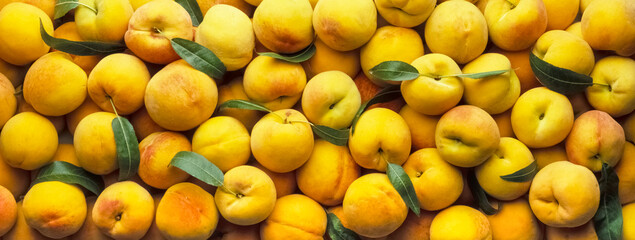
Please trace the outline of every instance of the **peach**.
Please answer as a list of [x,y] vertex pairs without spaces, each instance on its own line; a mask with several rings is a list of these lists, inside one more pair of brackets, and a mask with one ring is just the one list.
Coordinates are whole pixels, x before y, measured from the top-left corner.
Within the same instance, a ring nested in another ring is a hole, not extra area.
[[0,11],[0,32],[9,34],[2,34],[0,37],[0,58],[11,64],[21,66],[26,65],[34,61],[48,52],[50,48],[41,38],[40,29],[40,20],[45,30],[49,35],[53,35],[54,31],[52,22],[48,15],[43,11],[35,6],[19,2],[14,2],[2,7]]
[[101,233],[97,226],[95,224],[92,217],[92,212],[94,208],[95,203],[97,199],[97,196],[90,196],[86,198],[87,206],[87,215],[85,221],[80,229],[74,234],[69,237],[70,240],[92,239],[99,240],[110,240],[111,238]]
[[0,73],[0,103],[3,107],[0,111],[0,130],[8,120],[16,113],[17,105],[17,99],[14,95],[15,91],[14,87],[7,77]]
[[342,129],[348,127],[351,123],[361,105],[361,96],[355,84],[351,78],[343,72],[337,71],[327,71],[319,74],[312,78],[307,84],[302,94],[302,109],[308,120],[317,125],[322,125],[336,129]]
[[192,140],[192,151],[202,155],[215,165],[225,172],[235,167],[246,164],[250,156],[250,136],[245,127],[237,120],[231,117],[220,116],[211,118],[200,125],[194,133]]
[[377,27],[377,13],[374,2],[370,0],[351,0],[347,1],[331,0],[321,0],[314,6],[313,22],[313,26],[318,37],[322,41],[329,47],[338,51],[350,51],[359,48],[369,41],[375,32]]
[[24,112],[16,115],[7,121],[0,134],[0,154],[4,160],[9,166],[19,168],[26,170],[33,170],[41,167],[52,161],[58,146],[58,136],[55,128],[51,122],[39,114],[31,112]]
[[595,172],[600,171],[604,162],[611,166],[615,166],[621,158],[624,151],[625,139],[624,129],[610,116],[605,112],[594,110],[584,113],[575,120],[573,127],[566,140],[566,150],[569,161],[586,167]]
[[323,42],[320,38],[317,38],[314,43],[316,50],[315,54],[308,60],[301,63],[308,78],[312,78],[317,74],[328,71],[341,71],[353,79],[361,70],[359,50],[343,51],[334,50]]
[[162,132],[167,130],[160,126],[155,122],[152,119],[145,108],[143,107],[137,111],[130,116],[129,119],[134,128],[136,137],[139,141],[142,140],[149,135],[156,132]]
[[303,166],[296,170],[296,178],[298,187],[304,194],[320,203],[324,205],[331,206],[337,205],[342,203],[344,196],[350,184],[360,176],[360,169],[353,159],[347,147],[334,145],[324,140],[316,140],[310,158]]
[[430,228],[430,240],[445,239],[492,239],[492,229],[489,220],[484,214],[473,208],[462,205],[456,205],[445,209],[437,214],[432,221]]
[[[313,10],[308,0],[267,0],[258,5],[253,16],[253,28],[255,35],[262,44],[267,48],[279,53],[295,53],[305,48],[311,44],[314,37],[314,33],[312,23],[312,16]],[[284,10],[285,14],[279,12]]]
[[484,10],[483,14],[487,22],[487,27],[491,41],[500,48],[509,51],[517,51],[531,47],[540,36],[545,32],[548,22],[548,17],[546,8],[542,0],[514,0],[510,1],[504,0],[489,0]]
[[140,161],[138,174],[145,183],[153,187],[161,189],[166,189],[173,185],[184,181],[190,176],[187,173],[169,164],[177,153],[183,151],[191,151],[191,145],[188,139],[182,134],[174,132],[157,132],[151,134],[139,143],[140,155]]
[[507,202],[498,202],[498,207],[499,211],[495,214],[486,216],[491,226],[492,232],[492,239],[496,239],[541,240],[543,235],[542,228],[540,223],[533,214],[527,199],[522,197],[515,200]]
[[302,67],[299,63],[292,63],[266,56],[258,56],[251,61],[245,70],[243,78],[243,85],[245,93],[249,99],[264,106],[273,111],[289,108],[293,107],[300,98],[307,82],[305,73]]
[[103,233],[115,239],[139,239],[145,235],[151,225],[154,214],[154,203],[152,197],[149,192],[137,183],[130,181],[116,182],[104,189],[97,199],[92,210],[92,219],[97,228]]
[[278,198],[295,193],[297,188],[296,175],[295,171],[288,172],[284,173],[280,173],[274,172],[268,169],[256,161],[253,165],[261,170],[267,174],[271,178],[274,183],[276,190],[276,194],[277,198]]
[[409,129],[410,129],[412,142],[412,149],[417,150],[425,148],[432,148],[436,147],[434,140],[434,136],[436,128],[437,123],[440,117],[427,115],[416,112],[413,108],[408,105],[404,105],[399,112],[401,116],[407,124]]
[[158,205],[155,219],[157,227],[165,239],[208,239],[212,234],[216,228],[219,217],[214,201],[214,197],[199,187],[191,183],[178,183],[169,188],[165,193]]
[[260,226],[260,234],[262,240],[305,239],[322,239],[326,232],[327,218],[326,213],[322,207],[316,202],[310,198],[299,194],[292,194],[278,199],[275,204],[273,211],[265,221]]
[[[242,100],[249,100],[245,92],[243,85],[243,81],[242,77],[237,77],[229,82],[218,87],[218,105],[220,105],[227,101],[235,99]],[[250,132],[256,123],[264,114],[259,111],[248,110],[240,109],[226,108],[224,109],[219,109],[217,114],[221,116],[229,116],[234,118],[240,121],[244,125],[246,129]]]
[[70,133],[74,134],[77,127],[82,119],[91,114],[97,112],[101,112],[102,110],[98,105],[94,103],[90,97],[87,97],[81,105],[71,112],[65,115],[66,126]]
[[266,219],[273,211],[276,201],[276,191],[274,183],[266,173],[253,166],[239,166],[226,172],[223,183],[223,187],[217,188],[215,195],[215,202],[218,209],[223,218],[234,224],[245,226],[259,223]]
[[[461,79],[465,87],[464,99],[467,104],[473,105],[481,108],[490,114],[498,114],[504,112],[513,106],[520,94],[520,82],[515,72],[512,68],[511,63],[507,57],[501,54],[493,53],[487,53],[481,55],[464,66],[462,72],[466,74],[502,70],[509,70],[499,75],[475,79],[467,77]],[[481,94],[486,92],[489,94]]]
[[92,173],[100,175],[104,175],[112,172],[118,168],[116,145],[112,128],[112,121],[116,118],[116,114],[105,112],[96,112],[87,116],[80,121],[76,129],[73,142],[79,164],[86,170]]
[[5,235],[15,224],[17,220],[17,205],[13,194],[6,188],[0,185],[0,205],[3,207],[0,210],[0,236]]

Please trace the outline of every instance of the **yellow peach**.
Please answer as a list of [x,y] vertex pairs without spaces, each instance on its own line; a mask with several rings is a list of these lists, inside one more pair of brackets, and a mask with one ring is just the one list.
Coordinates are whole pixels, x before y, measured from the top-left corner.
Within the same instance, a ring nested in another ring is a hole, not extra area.
[[327,45],[319,38],[317,38],[314,43],[316,50],[315,54],[307,61],[302,62],[302,65],[306,73],[308,78],[312,78],[320,73],[328,71],[340,71],[348,75],[349,77],[354,78],[359,72],[361,68],[359,50],[343,51],[334,50]]
[[219,217],[214,201],[214,197],[199,187],[191,183],[178,183],[169,188],[165,193],[158,205],[155,219],[157,227],[165,239],[208,239],[214,231],[217,225]]
[[625,141],[625,136],[623,128],[610,116],[606,113],[598,110],[593,110],[584,113],[575,120],[573,127],[566,140],[566,149],[568,160],[572,162],[586,167],[595,172],[600,171],[604,162],[611,166],[615,166],[623,156]]
[[567,154],[565,149],[564,144],[558,144],[551,147],[543,148],[537,148],[531,149],[532,154],[537,164],[539,170],[543,168],[551,163],[559,161],[568,161]]
[[133,14],[133,8],[128,0],[80,0],[80,4],[75,10],[75,21],[77,25],[77,29],[82,39],[90,41],[113,42],[120,42],[124,39],[124,35],[128,27],[128,22]]
[[416,239],[430,239],[430,226],[432,222],[434,217],[436,216],[436,212],[421,211],[419,216],[415,215],[413,212],[409,212],[407,217],[403,224],[396,230],[392,233],[385,238],[387,239],[401,240]]
[[577,15],[579,10],[580,0],[569,0],[565,1],[559,0],[543,0],[545,7],[547,15],[547,31],[556,29],[559,30],[563,30],[569,26],[573,22]]
[[628,94],[635,91],[635,60],[630,58],[615,56],[608,56],[598,61],[590,75],[593,79],[594,84],[586,89],[586,96],[589,104],[595,109],[604,111],[614,117],[618,117],[626,115],[635,110],[635,96]]
[[588,75],[593,68],[595,61],[593,51],[589,45],[582,39],[568,32],[561,30],[552,30],[543,34],[537,41],[532,51],[537,57],[557,67],[568,69],[581,74]]
[[43,11],[35,6],[19,2],[6,4],[0,11],[0,32],[5,33],[0,36],[0,58],[9,63],[15,65],[26,65],[34,61],[48,52],[50,48],[41,38],[40,29],[40,20],[47,34],[53,35],[54,31],[52,22],[48,15]]
[[210,49],[222,62],[228,71],[234,71],[242,68],[248,64],[252,58],[253,50],[255,46],[255,39],[251,22],[248,16],[235,7],[229,5],[222,4],[211,7],[198,27],[195,38],[196,42]]
[[22,205],[22,201],[17,203],[17,219],[15,224],[13,228],[6,234],[2,237],[6,240],[48,240],[51,239],[44,236],[35,229],[31,228],[27,223],[24,216],[24,211]]
[[112,128],[112,122],[116,117],[116,115],[108,112],[96,112],[87,116],[80,121],[76,129],[73,142],[79,164],[86,170],[92,173],[100,175],[104,175],[112,172],[118,168],[116,145]]
[[445,209],[437,214],[432,221],[430,228],[430,240],[445,239],[479,239],[481,240],[492,239],[492,229],[489,220],[484,214],[473,208],[462,205],[456,205]]
[[150,79],[150,75],[144,63],[138,58],[132,55],[119,53],[109,55],[105,57],[97,64],[88,77],[87,86],[88,93],[90,97],[102,110],[106,111],[113,112],[113,105],[116,113],[123,115],[128,115],[136,111],[144,105],[144,98],[146,87]]
[[171,160],[178,152],[185,151],[191,151],[191,145],[188,139],[180,133],[170,132],[157,132],[151,134],[139,143],[140,155],[140,161],[138,174],[145,183],[153,187],[161,189],[166,189],[175,184],[185,181],[190,175],[175,167],[170,165]]
[[329,206],[341,204],[345,194],[350,184],[360,176],[360,168],[355,162],[346,146],[338,146],[323,140],[316,140],[313,150],[309,159],[303,166],[296,170],[296,178],[298,187],[304,194],[322,204]]
[[488,215],[486,216],[491,226],[492,232],[492,239],[502,239],[535,240],[541,240],[543,235],[542,232],[542,227],[540,223],[533,214],[527,199],[522,197],[513,201],[507,202],[498,202],[498,207],[499,211],[493,215]]
[[548,17],[545,5],[542,0],[489,0],[483,13],[486,20],[490,38],[493,43],[500,48],[509,51],[517,51],[531,47],[535,42],[545,31],[547,27]]
[[417,150],[425,148],[432,148],[436,147],[434,140],[434,136],[436,128],[437,123],[440,117],[427,115],[416,112],[413,108],[408,105],[404,105],[399,112],[399,113],[407,124],[409,129],[410,129],[412,142],[412,149]]
[[305,117],[298,111],[291,109],[285,109],[273,112],[266,115],[256,123],[251,134],[251,145],[252,153],[258,162],[271,171],[283,173],[292,171],[300,167],[310,158],[311,152],[314,146],[314,140],[313,133]]
[[[245,92],[243,85],[243,81],[242,77],[237,77],[229,82],[218,87],[218,104],[220,105],[227,101],[235,99],[244,100],[249,100]],[[221,116],[229,116],[234,118],[240,121],[244,125],[246,129],[250,132],[258,120],[264,115],[262,112],[249,110],[228,108],[218,110],[217,114]]]
[[550,164],[540,170],[533,179],[529,194],[529,202],[534,215],[543,223],[549,226],[556,227],[577,227],[582,225],[589,221],[594,215],[598,209],[600,198],[600,191],[598,182],[593,173],[585,167],[566,161],[558,161]]
[[436,4],[436,0],[420,0],[398,1],[382,0],[376,2],[377,9],[379,13],[387,22],[393,25],[403,27],[414,27],[423,23],[431,14]]
[[76,166],[81,167],[75,153],[74,145],[65,143],[65,144],[60,143],[55,154],[52,159],[52,161],[62,161],[70,163]]
[[595,230],[593,222],[589,221],[583,225],[576,227],[571,228],[561,227],[557,227],[545,226],[545,235],[546,239],[553,240],[599,240]]
[[462,72],[466,74],[502,70],[509,70],[502,74],[494,76],[474,79],[468,77],[462,78],[465,88],[464,99],[467,104],[473,105],[481,108],[490,114],[498,114],[504,112],[513,106],[520,94],[520,82],[508,58],[502,54],[492,53],[487,53],[481,55],[464,66]]
[[156,132],[162,132],[167,130],[160,126],[155,122],[152,119],[149,115],[145,107],[143,107],[137,111],[130,116],[130,121],[135,131],[135,134],[138,140],[142,140],[149,135]]
[[295,193],[297,188],[296,176],[295,171],[288,172],[284,173],[280,173],[274,172],[261,165],[260,163],[256,162],[253,165],[261,170],[267,174],[271,178],[274,183],[276,190],[276,194],[277,198],[289,195]]
[[33,170],[42,167],[51,161],[58,147],[58,136],[54,126],[50,121],[37,113],[29,112],[24,112],[16,115],[7,121],[0,134],[0,154],[6,163],[12,167],[20,168],[26,170]]
[[91,213],[92,219],[97,228],[103,233],[115,239],[139,239],[145,235],[151,225],[155,212],[153,199],[149,192],[137,183],[130,181],[116,182],[104,189],[97,199]]
[[223,187],[217,188],[215,195],[215,202],[218,209],[223,218],[234,224],[245,226],[256,224],[264,220],[270,215],[274,208],[276,201],[276,191],[274,183],[266,173],[253,166],[240,166],[227,171],[224,177]]
[[631,173],[635,168],[635,145],[630,142],[626,142],[624,148],[624,152],[621,159],[615,167],[615,171],[619,179],[619,195],[621,204],[626,204],[635,201],[635,188],[632,186],[635,186],[635,179]]
[[73,111],[83,103],[87,95],[86,91],[87,77],[83,69],[73,62],[69,54],[61,52],[52,52],[41,57],[30,67],[26,75],[23,86],[23,92],[24,98],[35,110],[44,115],[51,116],[59,116],[67,114]]
[[339,51],[350,51],[359,48],[369,41],[375,32],[377,27],[377,13],[375,5],[372,0],[351,0],[347,1],[331,0],[321,0],[315,5],[312,23],[318,37],[324,44],[333,49]]
[[17,205],[13,194],[6,188],[0,185],[0,206],[3,206],[0,210],[0,237],[6,234],[15,224],[17,220]]
[[400,165],[406,161],[410,153],[411,147],[411,135],[408,126],[401,116],[395,112],[385,108],[374,108],[363,113],[356,124],[355,132],[351,131],[348,144],[352,156],[356,163],[364,168],[385,171],[388,163],[392,163]]
[[[520,82],[521,94],[533,88],[537,87],[542,86],[535,76],[529,62],[529,55],[533,49],[531,47],[518,51],[506,51],[501,49],[497,47],[493,47],[489,52],[499,53],[505,55],[509,60],[512,68],[516,74]],[[484,0],[480,0],[480,2]]]
[[464,187],[462,174],[460,170],[456,167],[443,160],[439,154],[436,148],[425,148],[412,153],[403,166],[404,170],[411,180],[418,198],[420,207],[425,210],[430,211],[440,210],[449,206],[458,199]]
[[581,22],[581,29],[584,40],[595,50],[611,50],[622,56],[629,56],[635,54],[635,24],[631,21],[635,16],[635,3],[628,0],[608,0],[606,1],[593,1],[587,6],[582,15]]
[[[213,113],[217,103],[218,90],[214,81],[207,75],[195,69],[183,60],[178,60],[166,66],[153,76],[147,86],[144,99],[146,109],[153,121],[163,128],[174,131],[182,131],[191,129],[199,125],[209,118]],[[173,91],[173,89],[178,89],[181,91]]]
[[[311,44],[314,37],[314,33],[312,23],[312,16],[313,10],[308,0],[267,0],[258,5],[253,16],[253,28],[255,35],[265,47],[275,52],[286,53],[295,53],[305,48]],[[285,14],[279,12],[284,10]]]
[[476,58],[484,51],[488,41],[488,23],[483,15],[475,5],[466,1],[447,1],[438,5],[434,10],[426,22],[425,27],[425,37],[426,43],[432,52],[445,54],[460,64],[464,64]]
[[81,189],[76,186],[57,181],[36,183],[26,194],[23,201],[23,213],[27,224],[38,231],[43,235],[47,237],[59,239],[73,234],[79,230],[84,222],[87,214],[87,207],[85,197]]
[[215,165],[225,172],[235,167],[245,164],[249,160],[250,154],[250,136],[245,127],[237,120],[231,117],[219,116],[210,119],[201,124],[194,133],[192,140],[192,151],[202,155]]
[[300,98],[303,90],[307,82],[305,73],[302,67],[299,63],[292,63],[266,56],[258,56],[251,61],[245,70],[243,81],[244,90],[248,98],[263,105],[273,111],[289,108],[293,107]]
[[17,105],[17,100],[14,94],[15,92],[14,87],[7,77],[0,73],[0,105],[5,106],[0,109],[0,130],[8,120],[16,113]]
[[349,76],[342,72],[338,71],[328,71],[319,74],[312,78],[306,85],[302,94],[302,109],[308,120],[315,124],[327,126],[336,129],[340,129],[348,127],[351,123],[361,105],[361,96],[354,82]]
[[633,239],[635,236],[635,204],[630,203],[622,207],[623,225],[622,230],[623,228],[623,239]]
[[327,218],[326,213],[322,207],[316,202],[310,198],[299,194],[292,194],[278,199],[275,204],[273,211],[265,221],[260,226],[260,235],[262,240],[307,239],[322,239],[326,232]]
[[395,231],[405,220],[407,216],[408,209],[398,192],[394,188],[385,174],[377,173],[366,174],[352,182],[344,197],[343,206],[344,219],[347,219],[348,227],[361,236],[373,238],[384,237]]

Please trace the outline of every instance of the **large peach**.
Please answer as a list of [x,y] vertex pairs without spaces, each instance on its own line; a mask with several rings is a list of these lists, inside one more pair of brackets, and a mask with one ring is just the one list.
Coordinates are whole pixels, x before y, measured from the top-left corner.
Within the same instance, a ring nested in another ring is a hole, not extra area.
[[491,41],[497,46],[502,49],[510,51],[517,51],[531,47],[538,38],[545,32],[548,22],[548,15],[544,4],[542,0],[489,0],[483,12],[486,20]]
[[456,205],[439,212],[434,218],[430,227],[430,240],[453,239],[477,239],[481,240],[492,239],[492,231],[490,223],[488,219],[484,214],[473,208],[462,205]]
[[435,139],[436,145],[440,155],[446,161],[456,166],[463,167],[473,167],[479,165],[484,162],[495,152],[499,145],[500,139],[500,133],[496,124],[493,118],[483,110],[477,107],[469,105],[463,105],[454,108],[443,115],[437,124]]
[[[266,0],[259,4],[254,13],[253,18],[253,28],[255,35],[262,44],[267,48],[279,53],[294,53],[303,49],[312,43],[314,36],[312,21],[313,10],[308,0]],[[282,10],[286,14],[279,14]]]
[[322,125],[337,129],[341,129],[350,126],[351,122],[361,105],[361,97],[359,91],[351,78],[343,72],[337,71],[329,71],[318,74],[309,81],[305,87],[302,96],[302,109],[308,120],[315,124]]
[[417,32],[413,29],[393,26],[385,26],[378,29],[367,43],[360,49],[360,61],[362,70],[365,75],[376,84],[382,86],[386,86],[390,84],[397,85],[399,82],[384,81],[376,78],[370,74],[369,70],[379,64],[385,61],[401,61],[409,63],[420,57],[424,54],[423,41]]
[[104,189],[97,199],[91,213],[93,222],[101,232],[115,239],[139,239],[145,235],[151,225],[154,215],[154,203],[152,197],[149,192],[137,183],[130,181],[116,182]]
[[568,32],[561,30],[552,30],[543,34],[538,39],[532,51],[537,57],[557,67],[568,69],[578,73],[588,75],[593,68],[595,61],[593,51],[589,45],[589,44],[580,38]]
[[162,235],[167,239],[208,239],[212,234],[216,228],[219,218],[216,206],[214,202],[214,197],[210,194],[194,184],[190,183],[179,183],[171,187],[167,190],[159,203],[157,208],[155,221],[158,228]]
[[595,84],[586,89],[586,96],[589,103],[594,108],[598,110],[604,111],[614,117],[618,117],[626,115],[635,110],[635,96],[629,93],[635,92],[635,60],[630,58],[615,56],[608,56],[598,61],[593,69],[590,76],[592,77]]
[[306,195],[322,204],[330,206],[341,204],[345,194],[350,184],[360,176],[360,169],[353,159],[347,147],[334,145],[324,140],[317,140],[315,144],[310,158],[303,166],[296,170],[296,178],[299,189]]
[[150,79],[150,75],[146,66],[139,58],[128,54],[119,53],[109,55],[102,59],[91,72],[88,78],[87,87],[88,93],[91,99],[103,110],[113,112],[113,104],[117,113],[123,115],[128,115],[136,111],[144,105],[144,98],[146,87]]
[[40,29],[40,20],[45,30],[49,35],[53,35],[54,31],[52,22],[45,12],[35,6],[19,2],[15,2],[2,7],[0,11],[0,32],[5,33],[0,36],[0,58],[9,63],[15,65],[26,65],[34,61],[48,52],[50,48],[41,38]]
[[473,105],[481,108],[491,114],[498,114],[504,112],[513,106],[520,94],[520,82],[508,58],[502,54],[492,53],[486,53],[478,57],[464,66],[462,72],[466,74],[502,70],[509,70],[502,74],[494,76],[474,79],[468,77],[462,78],[465,88],[464,99],[467,104]]
[[374,108],[363,113],[356,124],[355,132],[351,131],[349,139],[349,148],[352,156],[356,163],[362,167],[369,169],[374,169],[380,171],[385,171],[388,163],[392,163],[400,165],[406,161],[410,153],[411,147],[411,135],[408,126],[401,116],[394,111],[384,108]]
[[401,82],[401,91],[404,99],[409,106],[417,112],[429,115],[439,115],[446,112],[458,104],[462,97],[464,92],[464,86],[460,78],[450,75],[460,74],[462,73],[457,63],[449,57],[445,55],[436,53],[427,54],[412,61],[412,65],[417,69],[420,75],[417,79]]
[[597,179],[590,170],[585,167],[566,161],[558,161],[550,164],[540,170],[533,179],[529,194],[529,202],[532,210],[535,215],[540,221],[549,226],[556,227],[575,227],[583,225],[591,219],[598,209],[600,198],[600,191]]
[[362,46],[370,40],[377,28],[377,13],[374,2],[370,0],[351,0],[347,1],[331,0],[321,0],[315,5],[313,17],[313,26],[318,37],[322,41],[329,47],[335,50],[342,51],[350,51],[358,48]]
[[405,220],[407,216],[408,209],[398,192],[394,188],[385,174],[377,173],[372,173],[363,176],[355,180],[349,187],[344,197],[343,206],[344,219],[347,219],[348,227],[361,236],[373,238],[383,237],[395,231]]
[[81,0],[74,13],[77,29],[82,39],[89,41],[114,42],[120,42],[124,40],[124,35],[128,29],[128,23],[134,11],[129,0]]
[[300,98],[307,82],[305,73],[302,67],[299,63],[292,63],[266,56],[258,56],[251,61],[245,70],[243,81],[244,90],[248,98],[274,111],[293,107]]
[[584,113],[577,118],[574,123],[571,131],[565,142],[568,160],[572,162],[586,167],[595,172],[600,171],[604,162],[611,166],[615,166],[623,156],[625,141],[625,136],[623,128],[610,116],[604,112],[596,110],[592,110]]
[[313,149],[314,143],[313,133],[305,117],[298,111],[291,109],[286,109],[273,112],[266,115],[253,127],[251,138],[251,145],[252,153],[258,162],[271,171],[283,173],[292,171],[303,165],[309,158]]
[[442,159],[436,148],[425,148],[412,153],[403,166],[404,170],[408,175],[413,183],[420,207],[425,210],[430,211],[436,211],[448,207],[458,199],[464,187],[462,174],[458,167],[452,165]]
[[478,57],[486,48],[488,41],[488,23],[483,15],[475,5],[466,1],[447,1],[438,5],[434,10],[426,22],[425,27],[425,37],[426,43],[432,52],[445,54],[450,57],[459,64],[464,64]]
[[223,218],[234,224],[246,226],[256,224],[264,220],[270,215],[274,208],[276,201],[276,191],[274,183],[266,173],[253,166],[239,166],[226,172],[224,178],[223,187],[217,188],[215,195],[215,202],[218,209]]
[[25,78],[23,86],[23,92],[24,98],[35,110],[44,115],[51,116],[59,116],[67,114],[73,111],[83,103],[86,97],[87,76],[83,69],[73,62],[69,54],[61,52],[52,52],[41,57],[30,67]]
[[541,240],[543,235],[542,227],[540,223],[533,214],[527,199],[522,197],[513,201],[505,202],[502,201],[498,202],[498,207],[499,211],[493,215],[487,215],[492,231],[492,239],[510,239],[527,240]]
[[308,239],[322,239],[326,232],[327,218],[326,213],[322,207],[316,202],[310,198],[300,194],[293,194],[277,199],[274,209],[265,222],[261,223],[260,228],[261,240]]
[[76,129],[73,141],[79,164],[86,170],[92,173],[100,175],[104,175],[112,172],[118,168],[116,145],[112,128],[112,121],[116,118],[116,114],[105,112],[96,112],[87,116],[80,121]]
[[50,121],[37,113],[29,112],[25,112],[13,116],[5,125],[0,133],[0,154],[6,163],[12,167],[28,170],[33,170],[42,167],[51,161],[58,147],[58,136],[54,126]]
[[159,132],[151,134],[139,143],[140,155],[140,161],[138,174],[145,183],[153,187],[161,189],[166,189],[175,184],[185,181],[189,176],[187,173],[169,164],[177,153],[183,151],[191,151],[191,145],[188,139],[182,134],[174,132]]
[[529,147],[534,148],[540,148],[549,147],[557,144],[565,139],[569,133],[573,125],[574,116],[572,106],[566,96],[550,90],[544,87],[538,87],[530,90],[522,94],[518,99],[512,109],[511,118],[511,122],[514,133],[519,140]]
[[193,27],[189,13],[179,4],[171,0],[155,0],[147,3],[136,9],[130,18],[127,31],[124,36],[125,42],[128,48],[137,56],[147,62],[158,64],[167,64],[180,58],[174,50],[171,45],[171,39],[176,38],[182,38],[188,40],[192,40],[194,36]]
[[581,27],[583,38],[593,49],[600,50],[611,50],[622,56],[629,56],[635,54],[635,24],[632,20],[635,16],[635,5],[632,1],[626,0],[608,0],[606,1],[593,1],[589,4],[582,15],[581,22]]
[[194,133],[192,140],[192,151],[201,154],[218,167],[224,172],[238,166],[246,164],[250,156],[250,136],[246,128],[237,120],[231,117],[223,116],[219,116],[210,119],[201,124]]
[[84,222],[87,214],[87,207],[85,197],[81,189],[76,186],[57,181],[50,181],[36,184],[28,191],[23,200],[23,213],[27,224],[38,231],[43,235],[47,237],[59,239],[73,234],[79,230]]
[[[152,77],[146,88],[145,96],[144,100],[146,109],[151,118],[160,126],[169,130],[178,131],[182,131],[192,129],[211,117],[217,103],[218,91],[214,80],[207,75],[193,68],[184,60],[178,60],[167,65]],[[177,89],[180,91],[173,91]]]

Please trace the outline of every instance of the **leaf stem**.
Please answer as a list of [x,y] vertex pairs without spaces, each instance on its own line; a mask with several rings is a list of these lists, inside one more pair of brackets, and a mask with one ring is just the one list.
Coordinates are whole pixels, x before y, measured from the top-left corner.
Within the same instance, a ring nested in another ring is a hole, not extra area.
[[14,96],[18,96],[22,94],[23,92],[23,90],[22,85],[19,86],[15,89],[17,89],[14,94]]
[[119,116],[116,109],[112,99],[111,97],[107,95],[106,97],[108,98],[110,102],[114,112],[117,117],[119,117]]
[[594,82],[591,84],[595,85],[602,86],[610,88],[611,86],[610,85],[601,83]]
[[298,120],[291,120],[287,122],[292,123],[305,123],[311,125],[309,126],[314,126],[314,124],[310,122],[306,121]]

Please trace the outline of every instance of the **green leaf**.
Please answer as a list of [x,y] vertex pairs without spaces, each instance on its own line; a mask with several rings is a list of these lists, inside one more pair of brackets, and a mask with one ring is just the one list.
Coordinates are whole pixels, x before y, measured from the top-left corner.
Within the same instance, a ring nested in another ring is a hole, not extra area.
[[316,51],[316,46],[315,48],[314,44],[310,44],[308,47],[296,53],[290,54],[280,54],[273,52],[268,52],[258,53],[258,55],[262,56],[266,56],[293,63],[300,63],[305,61],[309,59],[314,55]]
[[121,181],[127,180],[136,174],[140,163],[140,156],[139,143],[136,137],[132,124],[125,118],[119,116],[112,120],[112,125],[116,146],[119,169],[119,176],[118,180]]
[[572,71],[571,70],[557,67],[539,58],[531,52],[530,54],[530,65],[535,75],[542,85],[553,91],[567,95],[583,92],[589,86],[593,85],[593,79],[589,76]]
[[600,205],[593,219],[593,221],[598,238],[605,240],[618,240],[622,239],[623,218],[622,213],[622,207],[619,199],[618,188],[619,179],[613,168],[606,163],[603,163],[601,171],[601,177],[599,181],[600,191]]
[[474,73],[467,73],[459,74],[447,75],[439,76],[439,78],[452,77],[456,77],[469,78],[476,79],[483,78],[500,75],[502,74],[510,71],[510,69],[506,69],[508,70],[500,70],[484,72]]
[[403,81],[412,80],[418,78],[420,75],[417,69],[411,65],[405,62],[399,61],[385,61],[375,66],[369,70],[370,75],[377,79],[389,81]]
[[401,166],[393,163],[387,163],[387,174],[391,183],[400,195],[408,207],[419,217],[420,212],[420,208],[419,201],[410,178],[409,177]]
[[78,0],[57,0],[57,2],[55,6],[54,15],[54,19],[57,19],[64,16],[65,15],[71,10],[75,8],[79,5]]
[[226,68],[220,60],[212,51],[197,43],[192,41],[180,38],[171,38],[171,44],[176,53],[193,67],[198,70],[217,80],[221,80],[226,71]]
[[171,161],[170,165],[174,166],[186,172],[192,176],[208,184],[218,187],[223,185],[224,177],[223,172],[215,165],[209,161],[203,156],[197,153],[188,151],[181,151],[175,155]]
[[188,12],[191,17],[192,22],[193,26],[198,26],[203,20],[203,15],[198,4],[196,0],[174,0],[178,3]]
[[321,125],[317,125],[311,124],[311,125],[313,132],[321,138],[333,144],[340,146],[345,146],[348,142],[349,133],[349,129],[344,129],[340,130]]
[[502,179],[507,181],[514,182],[526,182],[531,181],[536,174],[538,170],[538,167],[536,161],[532,161],[529,165],[511,174],[503,176],[500,176]]
[[31,183],[32,186],[38,183],[49,181],[58,181],[70,184],[77,184],[85,188],[98,196],[103,190],[104,186],[103,179],[99,176],[88,172],[81,168],[67,162],[59,161],[55,161],[41,168],[36,178]]
[[44,42],[50,47],[63,52],[80,56],[102,55],[106,55],[114,53],[123,52],[126,48],[126,46],[122,44],[116,43],[96,42],[92,41],[72,41],[53,37],[46,32],[40,20],[40,30],[41,36]]
[[231,108],[242,109],[250,110],[254,110],[271,113],[272,111],[263,106],[259,104],[255,103],[245,100],[235,99],[234,99],[226,101],[219,106],[219,109]]
[[340,220],[335,214],[331,213],[327,213],[327,230],[328,234],[331,239],[332,240],[355,240],[360,239],[358,235],[356,233],[349,229],[343,226]]
[[474,170],[470,170],[468,174],[468,185],[474,198],[477,202],[479,207],[485,214],[490,215],[496,214],[499,210],[500,209],[496,209],[490,205],[489,201],[485,192],[479,184],[473,171]]
[[392,85],[381,90],[371,99],[367,102],[362,104],[358,110],[352,121],[351,126],[351,132],[354,133],[356,124],[362,114],[368,107],[378,103],[382,103],[386,102],[391,101],[400,97],[401,97],[400,86],[398,85]]

